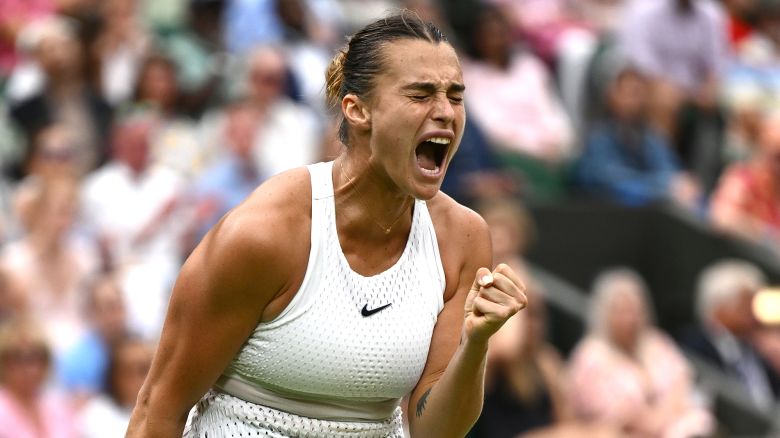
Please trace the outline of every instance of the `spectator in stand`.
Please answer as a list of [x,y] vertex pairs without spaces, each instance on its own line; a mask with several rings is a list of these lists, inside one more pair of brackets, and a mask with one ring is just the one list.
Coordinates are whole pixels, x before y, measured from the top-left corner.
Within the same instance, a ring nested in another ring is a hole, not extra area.
[[35,323],[27,319],[14,318],[4,323],[0,328],[0,438],[76,438],[73,415],[68,400],[46,388],[45,383],[51,367],[51,352],[42,331]]
[[325,87],[325,75],[331,56],[330,48],[317,38],[317,34],[321,26],[307,4],[306,0],[275,0],[275,9],[283,31],[281,46],[286,55],[291,73],[299,90],[298,95],[292,97],[307,104],[319,113],[323,120],[327,117],[325,97],[323,91]]
[[596,436],[610,436],[608,428],[588,427],[575,421],[569,396],[565,390],[564,365],[559,352],[546,341],[546,309],[539,285],[531,278],[524,256],[535,235],[535,227],[528,213],[519,202],[509,199],[495,199],[481,204],[478,210],[490,228],[494,263],[507,263],[529,287],[528,291],[529,303],[526,313],[512,318],[491,338],[487,361],[485,402],[482,414],[472,432],[474,438],[487,437],[491,438],[512,437],[525,433],[535,437],[576,435],[586,433]]
[[226,109],[226,123],[224,136],[224,152],[221,159],[210,168],[206,170],[194,184],[192,192],[195,214],[195,220],[185,245],[185,253],[194,248],[208,231],[223,215],[236,206],[252,193],[265,178],[258,171],[252,158],[256,129],[257,114],[254,107],[245,102],[238,102]]
[[[230,51],[243,57],[252,51],[259,45],[279,44],[284,38],[285,26],[278,14],[278,0],[238,0],[228,2],[225,14],[226,24],[224,28],[224,38]],[[342,18],[342,4],[345,0],[306,0],[301,5],[311,12],[306,24],[309,28],[308,34],[313,43],[327,45],[340,38],[340,33],[339,29]],[[364,12],[372,9],[368,1],[363,0],[359,2],[363,10],[354,12]],[[382,9],[373,12],[382,13]]]
[[647,81],[641,74],[630,68],[624,68],[619,71],[609,87],[606,95],[608,116],[592,128],[586,138],[585,149],[575,168],[574,174],[577,185],[586,192],[624,204],[633,206],[668,200],[690,208],[695,208],[700,194],[699,186],[690,174],[681,170],[673,151],[663,136],[658,134],[645,120],[648,88]]
[[237,60],[226,52],[222,38],[224,11],[227,2],[223,0],[187,0],[187,19],[188,25],[176,30],[163,33],[155,43],[172,59],[177,67],[177,82],[187,99],[187,108],[191,116],[200,117],[202,113],[223,103],[228,89],[225,76],[232,71]]
[[546,341],[546,307],[537,286],[531,282],[527,312],[512,318],[513,324],[502,327],[491,340],[488,353],[486,376],[486,393],[482,413],[470,435],[476,438],[556,437],[575,436],[604,437],[618,437],[618,431],[609,425],[587,424],[575,418],[569,394],[566,390],[565,368],[563,360],[556,348]]
[[693,396],[693,378],[692,371],[673,341],[652,325],[652,313],[644,282],[634,271],[624,268],[603,271],[595,281],[591,295],[587,335],[579,343],[572,354],[570,365],[570,389],[577,415],[581,420],[603,422],[618,427],[630,436],[664,437],[669,436],[709,436],[714,430],[713,420],[708,411],[696,405]]
[[142,63],[136,83],[134,105],[142,111],[156,110],[156,125],[151,143],[151,159],[153,163],[165,166],[176,171],[184,178],[191,178],[202,171],[204,149],[199,144],[196,134],[196,126],[191,118],[187,116],[186,100],[180,90],[177,81],[177,67],[171,58],[159,53],[154,53],[147,56]]
[[132,410],[135,405],[138,393],[145,379],[151,365],[153,350],[147,342],[133,337],[125,337],[112,346],[108,370],[104,392],[90,400],[80,411],[77,420],[77,426],[80,438],[124,438]]
[[100,28],[90,47],[90,57],[97,65],[98,81],[102,95],[108,102],[118,107],[124,104],[132,98],[134,84],[142,61],[151,43],[150,36],[140,21],[136,0],[109,0],[100,3]]
[[153,52],[146,55],[140,65],[133,94],[133,106],[149,108],[158,112],[164,117],[171,117],[179,115],[181,108],[181,103],[176,79],[177,67],[171,59],[161,52]]
[[750,39],[754,32],[755,24],[755,20],[760,18],[761,14],[759,10],[759,5],[774,2],[774,0],[724,0],[723,3],[727,12],[727,26],[730,45],[733,51],[739,50],[744,41]]
[[20,221],[27,226],[26,232],[17,240],[4,247],[0,256],[0,263],[14,279],[23,295],[25,308],[32,316],[41,321],[53,350],[58,354],[70,347],[80,335],[83,325],[79,308],[83,284],[98,266],[97,253],[90,243],[74,233],[74,222],[78,204],[78,183],[72,179],[46,179],[36,186],[28,207]]
[[82,198],[82,210],[85,222],[99,238],[111,259],[109,265],[117,269],[122,290],[126,295],[125,302],[128,307],[128,323],[133,331],[151,339],[156,338],[159,334],[169,291],[180,264],[180,241],[183,223],[177,217],[177,204],[184,186],[182,179],[173,170],[153,163],[150,156],[150,141],[158,124],[154,114],[138,114],[118,124],[114,134],[114,159],[88,177],[84,184]]
[[755,293],[765,285],[765,277],[757,267],[747,262],[736,260],[723,260],[710,265],[701,273],[697,287],[696,308],[699,320],[698,325],[689,327],[682,333],[681,340],[683,346],[693,353],[717,367],[740,382],[756,406],[762,410],[772,407],[780,395],[780,374],[772,370],[768,363],[757,352],[753,344],[753,339],[760,327],[753,313],[752,303]]
[[519,37],[531,50],[536,55],[555,71],[557,81],[556,85],[572,126],[581,131],[585,100],[584,87],[590,63],[598,44],[598,35],[578,18],[576,7],[580,2],[569,0],[488,0],[491,4],[499,5],[504,11],[513,27],[512,34],[515,38]]
[[19,61],[19,55],[16,50],[17,39],[23,27],[31,22],[48,17],[56,12],[56,0],[5,0],[0,9],[0,83],[9,76]]
[[83,168],[79,167],[77,159],[78,153],[77,137],[68,126],[60,123],[54,123],[41,129],[34,139],[29,160],[25,169],[26,178],[21,184],[53,178],[74,178],[79,179],[85,175]]
[[512,174],[501,168],[499,160],[482,131],[472,120],[467,118],[463,136],[457,153],[449,164],[446,175],[441,187],[442,191],[465,205],[472,205],[483,200],[508,197],[519,194],[519,181]]
[[[246,75],[241,81],[240,98],[245,99],[254,108],[256,129],[252,154],[255,167],[261,175],[268,178],[285,170],[315,162],[321,159],[325,145],[331,138],[323,135],[323,129],[315,112],[309,108],[293,101],[285,94],[285,83],[287,79],[287,62],[282,50],[275,47],[263,46],[254,49],[248,57]],[[204,117],[202,129],[211,149],[219,150],[221,146],[221,138],[227,119],[225,111],[216,111]]]
[[729,54],[724,13],[718,2],[707,0],[658,0],[630,2],[620,37],[620,45],[629,62],[651,80],[650,107],[649,119],[656,129],[670,140],[676,148],[686,168],[693,169],[705,188],[709,189],[716,179],[720,166],[720,145],[722,129],[722,118],[718,104],[719,83]]
[[492,244],[494,263],[506,263],[522,278],[529,274],[524,258],[536,235],[536,227],[527,209],[517,200],[509,198],[496,198],[483,201],[477,209],[490,228]]
[[573,35],[585,31],[582,24],[576,20],[575,12],[569,0],[489,0],[488,3],[498,6],[507,17],[512,26],[511,35],[521,37],[537,56],[552,64],[566,43],[567,38],[577,37]]
[[86,291],[84,319],[89,326],[75,345],[58,358],[56,365],[56,375],[58,383],[71,394],[80,399],[95,395],[106,389],[105,384],[109,367],[110,351],[122,339],[128,335],[126,309],[123,295],[116,277],[113,273],[97,274],[91,281]]
[[722,176],[711,201],[711,219],[714,227],[726,233],[741,237],[760,244],[764,244],[775,251],[780,243],[780,113],[775,112],[764,116],[759,127],[759,150],[749,162],[732,164]]
[[562,183],[560,169],[573,152],[573,131],[569,120],[558,98],[554,93],[548,72],[544,64],[530,53],[516,50],[511,41],[509,23],[498,7],[483,6],[475,14],[467,44],[470,60],[463,63],[464,80],[468,84],[467,99],[470,113],[500,155],[505,164],[518,168],[528,176],[531,192],[542,195],[559,190]]
[[290,168],[311,163],[320,159],[322,147],[320,137],[322,129],[315,114],[311,109],[295,103],[283,94],[287,67],[287,62],[282,52],[272,47],[259,47],[250,54],[247,98],[256,109],[259,116],[257,120],[259,127],[254,153],[257,166],[263,175],[271,176]]
[[780,68],[780,6],[776,0],[759,0],[755,9],[755,31],[745,38],[739,47],[738,56],[746,62],[758,67],[773,68],[777,69]]
[[773,0],[761,0],[756,8],[756,30],[742,39],[733,59],[726,71],[722,88],[722,93],[725,106],[730,112],[730,118],[728,122],[728,140],[726,146],[726,158],[730,162],[747,160],[756,153],[762,112],[771,111],[780,107],[780,30],[780,3]]
[[[491,232],[491,240],[494,264],[504,263],[513,269],[521,279],[535,287],[525,257],[529,247],[532,243],[536,236],[536,227],[526,207],[514,198],[494,198],[484,200],[477,206],[477,210],[487,224]],[[509,348],[513,348],[517,340],[517,334],[520,330],[519,325],[520,318],[510,318],[498,333],[502,336],[496,338],[497,350],[504,350],[506,344],[511,344]]]
[[45,76],[46,86],[42,91],[12,106],[11,115],[27,136],[28,142],[32,142],[39,130],[55,121],[66,125],[77,138],[75,143],[78,147],[77,158],[82,173],[88,172],[103,163],[107,156],[107,139],[112,119],[112,109],[104,99],[91,89],[85,76],[82,49],[71,24],[63,19],[51,17],[41,24],[40,34],[35,46],[37,60]]
[[[664,133],[672,134],[674,130],[674,120],[681,105],[689,100],[704,108],[714,107],[719,77],[723,69],[727,54],[726,33],[723,12],[716,3],[704,0],[661,0],[652,2],[632,2],[627,11],[621,35],[623,50],[630,62],[653,81],[655,92],[665,91],[664,96],[658,95],[654,97],[674,99],[670,114],[653,113],[654,120]],[[660,112],[662,108],[651,108]]]
[[24,167],[25,178],[15,185],[12,197],[12,233],[9,237],[18,238],[31,228],[30,220],[35,219],[29,211],[36,197],[38,197],[44,185],[53,180],[73,180],[76,184],[83,175],[78,160],[78,147],[75,143],[76,137],[66,125],[56,123],[44,127],[34,139],[28,160]]

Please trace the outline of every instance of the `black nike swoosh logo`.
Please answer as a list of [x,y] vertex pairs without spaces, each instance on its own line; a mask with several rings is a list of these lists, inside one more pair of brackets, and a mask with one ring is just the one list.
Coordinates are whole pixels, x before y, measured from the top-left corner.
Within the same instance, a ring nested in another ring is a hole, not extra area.
[[361,313],[363,317],[368,317],[374,314],[379,312],[384,309],[390,306],[391,306],[392,302],[387,304],[370,310],[366,307],[368,306],[367,304],[362,308]]

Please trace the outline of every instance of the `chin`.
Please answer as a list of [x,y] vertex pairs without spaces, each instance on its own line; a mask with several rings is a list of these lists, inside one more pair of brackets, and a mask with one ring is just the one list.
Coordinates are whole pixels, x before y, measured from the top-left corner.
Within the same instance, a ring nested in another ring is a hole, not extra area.
[[437,189],[433,192],[428,192],[426,191],[425,193],[418,196],[413,196],[417,199],[425,201],[429,201],[435,197],[439,192],[439,189]]
[[435,184],[430,182],[426,182],[414,181],[410,187],[409,194],[416,199],[428,201],[435,197],[439,193],[441,186],[441,181]]

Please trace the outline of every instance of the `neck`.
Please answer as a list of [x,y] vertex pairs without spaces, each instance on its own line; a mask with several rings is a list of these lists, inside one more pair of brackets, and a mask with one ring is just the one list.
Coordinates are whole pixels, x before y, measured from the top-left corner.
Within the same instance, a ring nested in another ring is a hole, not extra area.
[[32,412],[36,410],[38,391],[28,391],[17,388],[11,385],[7,385],[6,388],[8,392],[13,398],[25,411]]
[[370,158],[361,157],[356,154],[346,153],[335,161],[335,191],[336,202],[340,203],[345,230],[354,231],[365,237],[381,240],[385,239],[390,235],[407,234],[411,224],[411,207],[415,200],[410,196],[401,192],[371,164]]
[[63,75],[62,77],[52,78],[50,80],[50,84],[49,89],[56,98],[62,99],[71,97],[79,93],[82,88],[82,84],[78,77],[76,76]]
[[53,259],[59,256],[61,248],[61,241],[47,230],[39,228],[30,234],[30,242],[37,252],[40,257],[46,259]]

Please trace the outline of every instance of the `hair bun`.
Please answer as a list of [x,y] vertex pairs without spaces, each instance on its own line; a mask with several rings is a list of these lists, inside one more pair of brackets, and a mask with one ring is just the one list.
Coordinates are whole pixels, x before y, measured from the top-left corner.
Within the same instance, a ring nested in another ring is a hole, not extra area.
[[339,103],[340,92],[344,81],[344,74],[343,69],[346,59],[348,50],[348,46],[345,46],[338,51],[331,61],[326,71],[326,91],[325,89],[327,104],[331,107],[336,107]]

